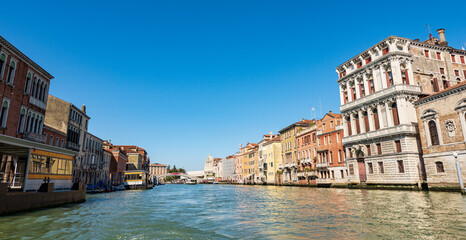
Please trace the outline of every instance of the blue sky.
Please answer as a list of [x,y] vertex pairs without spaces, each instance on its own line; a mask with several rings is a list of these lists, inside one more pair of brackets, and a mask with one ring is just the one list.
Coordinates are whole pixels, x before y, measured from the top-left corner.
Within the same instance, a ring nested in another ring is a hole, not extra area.
[[91,119],[89,127],[91,132],[103,139],[111,139],[113,144],[134,144],[146,148],[153,162],[161,162],[193,170],[202,169],[205,159],[209,153],[217,157],[223,157],[236,152],[240,143],[260,141],[261,135],[279,129],[303,118],[311,118],[311,106],[315,106],[320,115],[319,99],[324,113],[329,110],[339,113],[339,97],[335,67],[390,35],[425,40],[428,36],[426,24],[430,24],[434,37],[438,28],[445,28],[447,41],[454,47],[466,46],[466,28],[461,13],[453,9],[464,6],[464,2],[395,1],[385,2],[371,1],[367,2],[259,1],[185,1],[51,1],[20,1],[3,2],[0,17],[0,34],[53,75],[50,93],[79,106],[86,104]]

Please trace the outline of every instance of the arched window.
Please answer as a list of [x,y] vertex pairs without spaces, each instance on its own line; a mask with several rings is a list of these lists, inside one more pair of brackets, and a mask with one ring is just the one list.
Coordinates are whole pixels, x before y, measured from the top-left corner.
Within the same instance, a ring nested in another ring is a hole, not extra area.
[[0,113],[0,123],[1,127],[5,128],[6,126],[8,112],[9,106],[9,102],[7,101],[3,101],[3,102]]
[[430,120],[428,123],[429,131],[432,145],[439,145],[439,138],[437,130],[436,122],[434,120]]
[[26,82],[24,90],[25,94],[26,92],[27,94],[29,89],[28,88],[32,78],[32,74],[30,72],[28,74],[27,73]]
[[354,115],[356,126],[356,130],[357,134],[360,134],[360,126],[359,115],[357,114]]
[[398,112],[397,105],[396,103],[393,103],[391,107],[392,108],[392,112],[394,124],[396,126],[400,124]]
[[431,83],[432,85],[433,92],[437,92],[439,91],[439,87],[437,78],[434,78]]
[[449,87],[450,85],[448,80],[446,80],[445,76],[442,76],[443,89],[445,89]]
[[389,65],[386,70],[386,77],[387,83],[387,87],[390,87],[394,85],[393,77],[392,73],[391,68]]
[[375,130],[379,130],[380,128],[379,119],[378,112],[376,108],[374,108],[373,111],[373,119],[374,117],[373,121],[374,119]]
[[3,80],[3,76],[6,60],[6,55],[2,53],[0,56],[0,80]]
[[402,66],[401,66],[402,68],[401,69],[402,83],[405,84],[409,85],[409,83],[408,70],[404,68],[406,67]]
[[24,124],[26,114],[26,110],[24,109],[22,109],[20,115],[18,127],[18,131],[19,133],[23,132],[24,128],[23,126]]
[[437,171],[437,173],[443,173],[444,171],[444,167],[442,162],[438,161],[439,162],[435,162]]
[[368,132],[370,131],[369,121],[367,112],[363,112],[363,117],[364,121],[365,131]]
[[12,84],[14,81],[15,74],[16,70],[16,62],[12,61],[11,60],[10,64],[7,77],[7,83],[8,83]]

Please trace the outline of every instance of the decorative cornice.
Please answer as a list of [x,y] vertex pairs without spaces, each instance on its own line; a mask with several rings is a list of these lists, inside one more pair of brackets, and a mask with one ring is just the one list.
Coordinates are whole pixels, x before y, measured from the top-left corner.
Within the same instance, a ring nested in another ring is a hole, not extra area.
[[443,98],[447,97],[450,95],[456,94],[461,92],[466,91],[466,83],[465,85],[464,83],[459,86],[456,87],[454,86],[450,89],[445,90],[445,91],[430,95],[415,102],[414,103],[415,106],[419,106],[423,104]]
[[400,56],[401,57],[405,57],[409,58],[413,56],[413,54],[397,51],[395,51],[387,54],[377,59],[377,60],[367,64],[358,69],[357,69],[343,77],[342,77],[336,81],[339,83],[343,82],[351,78],[353,78],[355,74],[356,75],[369,69],[373,67],[375,67],[381,64],[387,64],[384,62],[388,60],[390,61],[394,61],[396,57]]
[[10,43],[5,39],[1,36],[0,37],[0,45],[7,48],[9,51],[13,53],[18,57],[37,71],[44,75],[46,77],[50,80],[54,78],[54,77],[37,64],[19,50]]

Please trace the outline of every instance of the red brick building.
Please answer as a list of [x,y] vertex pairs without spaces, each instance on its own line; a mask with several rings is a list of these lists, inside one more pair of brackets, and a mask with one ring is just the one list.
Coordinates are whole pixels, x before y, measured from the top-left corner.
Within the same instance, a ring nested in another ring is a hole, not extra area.
[[317,153],[317,124],[321,121],[316,121],[312,120],[314,121],[313,125],[306,129],[296,134],[297,144],[297,157],[299,165],[298,166],[298,180],[299,184],[315,184],[316,174],[315,168]]
[[60,131],[56,129],[44,125],[43,127],[42,134],[45,140],[45,144],[62,148],[64,148],[66,144],[66,140],[67,136],[66,133]]
[[46,145],[46,139],[43,135],[43,127],[50,81],[54,77],[10,43],[0,36],[0,110],[0,182],[8,185],[9,190],[37,190],[45,177],[49,178],[56,188],[64,189],[71,188],[71,180],[72,162],[76,153],[62,148]]
[[109,142],[105,140],[103,144],[104,150],[111,152],[112,156],[111,156],[109,172],[110,174],[110,180],[113,185],[118,185],[124,183],[124,172],[126,169],[126,165],[128,161],[126,153],[123,149],[120,148],[115,146]]

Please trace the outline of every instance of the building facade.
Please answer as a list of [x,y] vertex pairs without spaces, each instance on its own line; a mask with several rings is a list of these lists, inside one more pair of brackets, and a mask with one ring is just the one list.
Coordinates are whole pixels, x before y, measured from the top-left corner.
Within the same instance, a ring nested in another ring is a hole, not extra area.
[[110,181],[112,185],[119,185],[124,183],[124,174],[128,160],[127,157],[126,152],[120,148],[115,146],[109,141],[103,141],[103,148],[109,151],[113,155],[111,155],[109,171],[109,175]]
[[343,133],[343,126],[341,114],[336,114],[329,111],[317,124],[317,160],[316,164],[317,176],[317,184],[347,184],[347,175],[346,171],[344,151],[342,143]]
[[46,71],[6,40],[0,36],[0,85],[4,90],[1,98],[0,125],[0,182],[8,185],[8,190],[27,191],[34,191],[38,189],[45,177],[50,179],[56,189],[67,189],[72,187],[71,174],[72,166],[70,162],[74,160],[76,153],[59,147],[46,144],[46,139],[43,135],[43,129],[50,83],[52,76]]
[[105,172],[104,167],[104,157],[103,140],[95,136],[88,132],[86,132],[83,139],[83,143],[81,149],[83,154],[79,161],[78,165],[80,174],[76,176],[79,181],[87,185],[96,185],[103,186],[106,177],[102,175]]
[[267,151],[268,145],[267,143],[279,135],[274,135],[272,131],[270,134],[263,135],[263,136],[262,140],[258,143],[258,168],[259,172],[256,178],[256,183],[263,184],[267,183],[268,175],[269,171],[269,166],[267,161],[268,155],[271,151]]
[[311,125],[312,121],[311,120],[303,119],[303,120],[292,124],[280,130],[282,149],[282,163],[278,165],[281,170],[283,175],[283,183],[298,183],[298,179],[297,172],[298,168],[297,157],[297,147],[296,134],[307,128]]
[[150,176],[153,181],[153,182],[157,182],[155,179],[158,177],[163,175],[167,173],[167,165],[158,163],[154,163],[149,165],[149,170]]
[[435,38],[422,42],[394,36],[389,37],[337,67],[339,78],[341,105],[340,109],[344,119],[344,133],[343,144],[346,149],[347,164],[350,183],[357,184],[361,183],[381,185],[385,184],[396,185],[418,186],[426,179],[420,156],[421,152],[418,137],[417,117],[413,102],[426,95],[440,91],[458,82],[461,78],[460,74],[463,69],[464,51],[448,47],[443,29],[439,29],[439,39]]
[[315,121],[313,125],[306,129],[296,134],[297,142],[297,158],[299,163],[298,168],[298,180],[299,184],[315,184],[316,176],[317,149],[317,126],[319,123],[319,121]]
[[458,174],[456,166],[457,161],[460,166],[462,178],[466,180],[466,81],[462,81],[461,83],[443,90],[437,93],[421,99],[415,102],[416,112],[418,117],[419,133],[422,146],[423,160],[425,167],[427,184],[429,188],[459,188],[459,183]]

